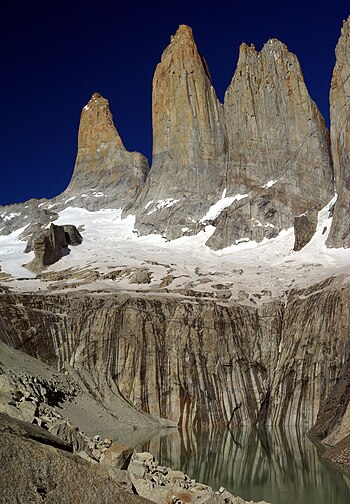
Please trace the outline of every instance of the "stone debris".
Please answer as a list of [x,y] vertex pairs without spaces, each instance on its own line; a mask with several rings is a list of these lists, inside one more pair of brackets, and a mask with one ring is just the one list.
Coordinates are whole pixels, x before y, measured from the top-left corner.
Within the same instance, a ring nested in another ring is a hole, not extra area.
[[74,399],[80,387],[68,376],[62,377],[58,375],[51,380],[25,374],[17,374],[11,371],[3,371],[0,367],[0,436],[10,432],[19,436],[25,436],[45,444],[50,444],[61,449],[70,451],[80,458],[96,467],[103,468],[117,485],[131,494],[136,494],[158,504],[167,504],[172,503],[181,504],[190,503],[243,504],[245,501],[232,495],[222,487],[216,493],[211,487],[197,482],[181,471],[161,466],[152,454],[147,452],[137,453],[127,446],[115,443],[109,438],[101,439],[99,435],[89,437],[61,415],[56,408],[67,398]]
[[33,244],[32,247],[34,251],[35,257],[30,263],[26,264],[27,268],[34,272],[40,272],[48,266],[60,260],[61,258],[69,253],[68,245],[76,246],[82,243],[83,239],[76,227],[73,225],[59,226],[52,223],[49,228],[42,231],[32,239]]

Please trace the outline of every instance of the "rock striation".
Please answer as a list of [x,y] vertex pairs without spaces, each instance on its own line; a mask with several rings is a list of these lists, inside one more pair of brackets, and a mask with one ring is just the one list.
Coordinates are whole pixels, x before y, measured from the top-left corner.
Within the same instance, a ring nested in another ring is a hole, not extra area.
[[136,226],[141,233],[158,232],[171,239],[183,235],[182,228],[186,227],[192,232],[200,228],[199,220],[219,197],[222,192],[222,177],[226,156],[226,138],[222,104],[218,101],[205,60],[198,51],[191,28],[181,24],[169,45],[164,51],[155,72],[153,81],[152,104],[153,138],[153,156],[152,167],[141,195],[136,205],[129,211],[137,213]]
[[336,189],[338,197],[334,210],[332,227],[327,242],[328,247],[350,247],[350,82],[350,16],[344,23],[341,31],[341,35],[336,48],[336,62],[332,77],[330,95],[330,110],[332,154],[334,166]]
[[[331,391],[345,363],[348,346],[349,285],[340,277],[300,290],[292,290],[284,303],[277,300],[256,307],[237,304],[226,306],[214,301],[203,299],[147,296],[122,294],[116,295],[96,295],[80,293],[55,294],[21,294],[4,293],[0,295],[1,337],[5,342],[59,367],[68,361],[76,369],[91,376],[91,387],[101,388],[102,383],[113,385],[139,409],[156,416],[170,419],[183,426],[256,424],[254,423],[311,426],[316,420],[321,405]],[[108,396],[105,389],[100,396]]]
[[319,210],[329,202],[333,195],[333,174],[328,131],[320,112],[308,93],[297,57],[280,41],[271,38],[258,53],[254,46],[241,45],[237,68],[225,95],[224,107],[228,146],[227,166],[225,176],[226,196],[245,195],[242,199],[236,200],[220,214],[214,222],[216,230],[208,243],[213,249],[219,249],[243,239],[261,241],[264,237],[269,238],[275,237],[283,229],[291,227],[295,217],[309,210]]
[[[333,197],[333,173],[328,132],[320,112],[309,96],[298,60],[282,42],[272,38],[259,53],[253,47],[242,44],[236,72],[226,93],[224,107],[220,103],[211,84],[208,68],[198,51],[190,27],[181,25],[165,51],[155,73],[153,84],[153,164],[145,186],[136,204],[129,210],[136,213],[136,227],[142,235],[152,232],[161,233],[169,239],[198,232],[205,224],[212,223],[217,228],[207,244],[216,250],[243,240],[257,240],[275,237],[281,230],[292,226],[295,217],[310,210],[320,210]],[[211,204],[222,205],[213,217],[208,211]]]
[[67,203],[67,199],[72,206],[80,206],[93,210],[106,207],[120,208],[133,201],[139,193],[145,181],[149,168],[147,159],[139,153],[127,151],[114,125],[108,101],[98,93],[94,93],[86,106],[82,109],[78,137],[78,152],[72,178],[68,187],[58,200]]

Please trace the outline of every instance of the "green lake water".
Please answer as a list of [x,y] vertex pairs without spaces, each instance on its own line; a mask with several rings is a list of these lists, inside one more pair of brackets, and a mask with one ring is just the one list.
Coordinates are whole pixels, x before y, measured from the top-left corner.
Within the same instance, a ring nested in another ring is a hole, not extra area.
[[162,465],[181,470],[198,481],[211,486],[215,491],[222,485],[234,495],[238,495],[247,500],[265,500],[274,504],[350,504],[350,475],[344,474],[322,460],[318,455],[315,445],[310,442],[306,436],[294,428],[273,428],[260,430],[249,428],[221,429],[197,432],[172,429],[156,434],[152,439],[137,446],[138,451],[150,451]]

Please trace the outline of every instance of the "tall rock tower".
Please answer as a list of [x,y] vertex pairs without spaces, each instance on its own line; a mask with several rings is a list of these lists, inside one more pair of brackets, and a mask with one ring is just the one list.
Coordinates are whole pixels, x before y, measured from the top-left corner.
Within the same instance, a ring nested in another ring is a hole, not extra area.
[[127,151],[114,125],[108,101],[98,93],[94,93],[86,106],[82,110],[78,136],[78,152],[72,178],[66,190],[59,198],[71,199],[70,204],[87,208],[93,210],[103,207],[121,208],[130,203],[137,197],[144,184],[149,168],[147,159],[139,153]]
[[192,230],[194,224],[220,196],[223,185],[222,174],[225,165],[226,147],[225,130],[222,104],[218,101],[205,60],[198,52],[191,28],[182,24],[161,56],[161,60],[156,69],[153,81],[152,110],[153,118],[153,160],[151,170],[141,197],[138,202],[136,225],[142,233],[159,232],[168,238],[174,238],[183,234],[182,229]]
[[235,202],[220,215],[216,222],[216,231],[208,243],[216,249],[243,239],[254,239],[258,241],[276,236],[281,229],[291,227],[295,217],[311,209],[319,209],[331,199],[333,192],[333,175],[328,132],[321,114],[309,95],[298,60],[283,43],[275,39],[270,39],[258,53],[254,46],[241,45],[237,68],[230,85],[226,92],[224,106],[228,146],[226,181],[227,195],[239,193],[247,196]]
[[335,205],[331,230],[326,244],[331,247],[350,247],[350,16],[344,23],[342,28],[341,35],[336,48],[336,62],[331,82],[330,99],[331,139],[332,152],[334,167],[337,196],[337,200]]

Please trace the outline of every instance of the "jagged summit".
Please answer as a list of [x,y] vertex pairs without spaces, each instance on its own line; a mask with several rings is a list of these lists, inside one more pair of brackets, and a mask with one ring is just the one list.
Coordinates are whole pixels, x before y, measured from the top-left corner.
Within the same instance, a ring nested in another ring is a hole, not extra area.
[[337,48],[337,62],[332,82],[331,100],[332,134],[332,160],[329,134],[321,114],[308,93],[298,59],[282,41],[272,38],[258,51],[253,44],[242,43],[236,70],[225,94],[224,104],[220,103],[211,82],[209,70],[197,47],[191,27],[181,24],[163,52],[154,74],[152,93],[153,155],[151,171],[145,156],[127,151],[114,124],[108,101],[98,93],[94,93],[82,111],[78,137],[78,151],[72,179],[66,191],[50,202],[40,203],[42,210],[51,210],[43,221],[54,220],[53,211],[58,212],[68,205],[94,210],[102,208],[123,208],[123,215],[135,214],[135,229],[142,235],[157,233],[168,239],[197,234],[211,224],[215,229],[206,244],[215,250],[245,241],[276,237],[283,230],[293,226],[295,218],[306,213],[315,214],[331,200],[334,193],[333,161],[336,169],[338,200],[333,228],[328,244],[347,245],[350,197],[346,188],[348,179],[347,102],[350,91],[346,89],[348,79],[349,19],[344,24]]
[[82,108],[78,137],[78,150],[89,148],[95,150],[102,147],[102,144],[112,142],[116,144],[120,150],[126,150],[118,133],[113,122],[113,117],[109,107],[109,102],[96,91],[92,96],[87,105]]
[[120,208],[132,202],[139,193],[144,183],[149,168],[147,159],[139,153],[127,151],[114,124],[108,100],[95,91],[87,105],[82,109],[78,137],[78,151],[72,179],[65,192],[59,198],[69,199],[73,206],[82,206],[91,209],[95,209],[108,206]]
[[181,25],[162,55],[161,60],[156,69],[153,81],[152,104],[153,136],[153,156],[152,167],[144,189],[137,203],[131,210],[137,214],[137,228],[141,233],[158,232],[171,239],[182,235],[186,227],[186,232],[195,232],[200,229],[199,220],[219,197],[222,192],[222,170],[217,166],[224,165],[226,153],[225,125],[223,119],[223,109],[212,86],[207,65],[198,50],[191,29],[185,25]]
[[320,112],[308,93],[297,57],[289,51],[286,45],[276,39],[270,39],[259,52],[253,46],[241,45],[237,67],[231,82],[225,94],[224,109],[228,149],[226,169],[226,197],[245,196],[229,205],[215,220],[216,230],[208,243],[211,247],[219,249],[242,240],[257,240],[277,236],[281,230],[293,226],[294,217],[313,209],[320,210],[333,196],[333,175],[328,132]]

